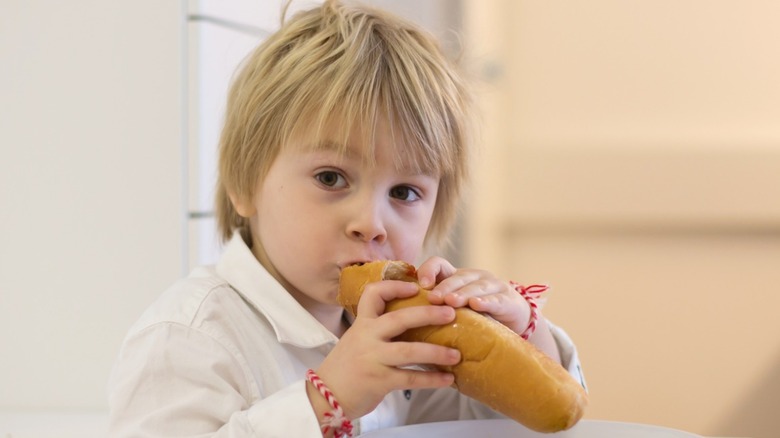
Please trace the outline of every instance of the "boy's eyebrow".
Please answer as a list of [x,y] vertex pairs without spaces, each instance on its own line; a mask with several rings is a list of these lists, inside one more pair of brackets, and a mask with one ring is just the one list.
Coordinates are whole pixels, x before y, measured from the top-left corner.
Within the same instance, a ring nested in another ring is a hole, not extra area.
[[[359,150],[351,145],[328,139],[311,143],[309,148],[313,151],[318,151],[335,152],[346,158],[352,159],[360,156]],[[425,169],[413,164],[409,159],[396,161],[396,170],[404,174],[411,175],[421,175],[433,177],[437,177],[437,170],[433,169]]]

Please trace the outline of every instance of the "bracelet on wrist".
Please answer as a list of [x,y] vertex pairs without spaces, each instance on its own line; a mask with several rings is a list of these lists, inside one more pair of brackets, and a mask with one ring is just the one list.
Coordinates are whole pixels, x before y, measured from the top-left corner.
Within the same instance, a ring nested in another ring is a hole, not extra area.
[[548,290],[548,286],[544,285],[537,285],[523,286],[513,281],[510,281],[511,286],[524,298],[529,305],[530,309],[530,313],[529,322],[526,328],[520,335],[523,339],[528,340],[535,330],[538,317],[538,305],[536,301],[542,294]]
[[333,394],[327,387],[317,374],[310,368],[306,374],[307,380],[313,384],[317,390],[321,393],[333,410],[324,414],[324,420],[321,424],[321,429],[324,435],[332,430],[334,438],[352,438],[353,424],[344,414],[343,410]]

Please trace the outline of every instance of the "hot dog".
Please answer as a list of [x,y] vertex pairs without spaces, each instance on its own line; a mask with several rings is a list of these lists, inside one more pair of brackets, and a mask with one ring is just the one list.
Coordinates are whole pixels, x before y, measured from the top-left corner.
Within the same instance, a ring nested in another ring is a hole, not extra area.
[[[437,368],[455,374],[454,386],[463,394],[477,400],[533,430],[541,432],[555,432],[570,428],[581,419],[588,401],[587,394],[581,385],[559,364],[502,324],[468,308],[457,308],[455,320],[447,325],[416,328],[404,332],[398,339],[409,342],[427,342],[458,349],[463,359],[455,366]],[[377,261],[343,268],[340,279],[339,302],[352,316],[357,316],[357,305],[365,286],[369,283],[385,280],[417,281],[415,267],[401,261]],[[411,306],[430,305],[427,298],[428,290],[420,288],[419,294],[410,298],[394,300],[386,304],[386,312]]]

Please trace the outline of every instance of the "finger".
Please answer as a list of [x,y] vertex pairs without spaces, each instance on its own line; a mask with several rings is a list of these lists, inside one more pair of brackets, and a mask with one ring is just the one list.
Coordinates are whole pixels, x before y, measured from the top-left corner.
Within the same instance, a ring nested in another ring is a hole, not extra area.
[[501,286],[492,279],[487,276],[483,271],[473,270],[459,270],[456,274],[440,282],[436,287],[432,289],[429,295],[429,301],[434,304],[445,304],[457,307],[465,306],[469,298],[497,292],[501,291]]
[[526,301],[519,295],[511,295],[500,293],[470,298],[467,305],[472,309],[479,312],[487,314],[507,326],[514,331],[522,330],[527,326],[531,311],[530,307]]
[[434,289],[434,290],[442,293],[443,294],[451,293],[466,286],[471,283],[479,281],[489,281],[493,277],[488,273],[482,270],[468,269],[460,269],[454,274],[438,283]]
[[408,389],[437,388],[451,386],[454,382],[454,375],[450,373],[435,371],[426,371],[410,369],[400,369],[391,376],[392,381],[391,385],[395,390]]
[[425,306],[415,306],[399,309],[382,315],[377,321],[379,335],[383,337],[383,339],[390,340],[410,329],[434,325],[443,325],[452,322],[455,318],[455,310],[449,306]]
[[418,286],[414,283],[394,280],[383,280],[383,281],[367,284],[358,304],[357,314],[361,317],[375,318],[385,313],[385,309],[386,303],[398,298],[405,298],[413,296],[417,294],[419,290]]
[[424,288],[429,289],[435,286],[440,281],[456,273],[457,269],[449,262],[443,258],[434,256],[422,263],[417,270],[418,283]]
[[470,282],[443,296],[442,299],[443,303],[455,307],[462,307],[468,305],[470,300],[482,297],[493,296],[493,295],[504,296],[506,291],[505,285],[500,282],[482,279],[478,279]]
[[485,295],[472,297],[468,299],[468,306],[474,310],[481,312],[489,313],[494,316],[501,316],[514,304],[519,304],[523,298],[516,299],[505,294],[496,293]]
[[386,352],[387,356],[384,364],[397,367],[421,364],[429,365],[452,366],[460,362],[461,358],[460,352],[456,349],[424,342],[405,342],[397,341],[389,344]]

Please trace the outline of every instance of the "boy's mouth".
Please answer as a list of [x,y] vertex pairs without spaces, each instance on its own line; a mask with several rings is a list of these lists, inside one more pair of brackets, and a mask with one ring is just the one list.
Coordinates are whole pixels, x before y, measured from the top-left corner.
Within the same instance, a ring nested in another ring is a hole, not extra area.
[[370,260],[362,261],[353,261],[339,265],[340,270],[342,270],[347,267],[356,266],[361,266],[365,264],[370,262]]
[[337,262],[340,271],[347,267],[354,266],[359,266],[376,261],[388,259],[388,254],[385,254],[377,252],[367,252],[363,253],[358,253],[355,258],[343,259]]

